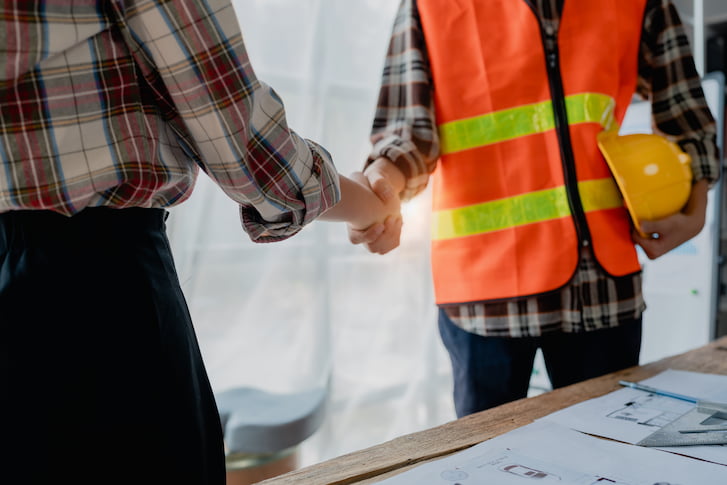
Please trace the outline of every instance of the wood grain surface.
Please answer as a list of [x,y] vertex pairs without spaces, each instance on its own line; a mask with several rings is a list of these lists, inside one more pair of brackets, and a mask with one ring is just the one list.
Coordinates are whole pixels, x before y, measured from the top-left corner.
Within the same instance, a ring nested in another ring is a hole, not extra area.
[[645,365],[634,367],[525,399],[516,401],[453,421],[434,428],[403,436],[381,444],[307,467],[261,482],[265,485],[316,485],[371,484],[407,470],[415,465],[451,454],[512,430],[565,407],[612,392],[620,388],[618,380],[640,381],[668,369],[673,369],[727,375],[727,336],[702,347]]

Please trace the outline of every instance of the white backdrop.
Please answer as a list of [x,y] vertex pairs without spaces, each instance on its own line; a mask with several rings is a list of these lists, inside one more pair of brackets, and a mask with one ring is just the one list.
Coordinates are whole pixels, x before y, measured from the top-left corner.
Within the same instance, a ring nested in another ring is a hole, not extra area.
[[[288,241],[262,245],[251,243],[239,224],[237,207],[202,175],[191,199],[173,210],[168,225],[180,276],[215,391],[251,385],[273,392],[292,392],[325,385],[330,376],[330,402],[323,427],[301,447],[304,466],[454,419],[448,358],[439,340],[429,272],[428,239],[429,198],[425,194],[404,206],[403,246],[385,256],[374,255],[348,242],[344,224],[316,222]],[[235,5],[251,60],[259,78],[274,87],[285,103],[290,125],[300,134],[323,144],[332,154],[341,174],[360,170],[371,146],[368,140],[388,39],[398,1],[390,0],[236,0]]]

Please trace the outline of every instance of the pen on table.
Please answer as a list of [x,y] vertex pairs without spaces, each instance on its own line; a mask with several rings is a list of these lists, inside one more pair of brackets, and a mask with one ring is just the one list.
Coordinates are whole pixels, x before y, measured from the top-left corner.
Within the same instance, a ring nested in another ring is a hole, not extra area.
[[634,389],[640,390],[654,394],[669,397],[694,403],[698,403],[698,399],[693,397],[658,389],[645,385],[637,383],[626,381],[619,381],[620,385]]

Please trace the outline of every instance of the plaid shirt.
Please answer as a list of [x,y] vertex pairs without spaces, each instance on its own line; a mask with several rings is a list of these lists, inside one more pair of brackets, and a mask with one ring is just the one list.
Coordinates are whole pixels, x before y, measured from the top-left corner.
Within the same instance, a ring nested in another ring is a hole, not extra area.
[[[373,147],[369,162],[381,157],[390,159],[406,176],[407,184],[402,196],[409,199],[424,189],[439,157],[439,144],[425,40],[415,0],[402,0],[396,18],[383,73],[383,79],[371,137]],[[576,332],[612,327],[640,316],[645,307],[641,293],[641,273],[618,278],[610,277],[599,268],[590,251],[583,250],[578,270],[565,288],[545,294],[499,302],[479,302],[445,307],[448,316],[463,329],[482,335],[519,337],[536,336],[555,331]],[[647,0],[638,64],[638,95],[651,100],[654,122],[659,131],[673,136],[692,157],[695,180],[705,178],[713,183],[719,176],[719,157],[716,142],[716,127],[702,92],[699,76],[695,69],[687,38],[676,10],[669,0]],[[542,21],[557,28],[563,0],[529,0],[539,13]]]
[[117,10],[110,1],[78,0],[71,2],[5,2],[0,21],[0,211],[49,209],[69,216],[91,206],[132,207],[168,207],[184,201],[191,193],[200,167],[240,206],[244,227],[254,241],[273,241],[291,236],[339,200],[338,175],[326,150],[288,129],[282,102],[271,88],[257,79],[248,59],[233,7],[225,0],[125,0]]

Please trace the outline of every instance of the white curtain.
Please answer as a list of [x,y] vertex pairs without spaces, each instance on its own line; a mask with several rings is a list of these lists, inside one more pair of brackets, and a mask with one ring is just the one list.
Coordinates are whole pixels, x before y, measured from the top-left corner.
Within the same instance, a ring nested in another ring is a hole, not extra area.
[[[426,193],[405,205],[402,246],[385,256],[369,254],[364,248],[349,244],[343,223],[316,222],[288,241],[263,245],[251,243],[240,227],[236,205],[202,174],[191,199],[170,212],[169,233],[182,282],[214,389],[218,391],[247,385],[274,392],[289,393],[329,385],[329,405],[323,426],[302,445],[301,465],[308,465],[392,439],[397,436],[434,426],[454,419],[448,358],[439,339],[429,271],[428,238],[429,197]],[[284,101],[290,125],[303,136],[322,143],[331,153],[341,174],[360,170],[370,148],[368,137],[378,93],[381,69],[398,0],[235,0],[235,6],[252,63],[259,78],[274,87]]]

